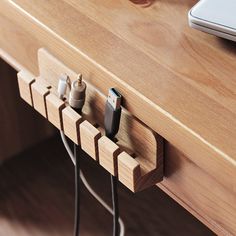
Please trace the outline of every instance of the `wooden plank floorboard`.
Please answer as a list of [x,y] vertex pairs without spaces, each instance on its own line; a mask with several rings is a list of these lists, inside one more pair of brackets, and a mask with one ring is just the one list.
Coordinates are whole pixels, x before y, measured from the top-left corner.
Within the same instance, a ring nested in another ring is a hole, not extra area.
[[[4,162],[0,167],[0,236],[39,236],[43,235],[47,236],[73,235],[74,195],[74,169],[58,137],[54,137]],[[148,190],[137,194],[133,194],[120,184],[119,186],[120,206],[120,212],[125,222],[128,236],[178,235],[210,236],[214,234],[185,210],[176,203],[157,187],[154,187]],[[111,216],[91,197],[82,185],[81,204],[81,236],[99,235],[97,236],[111,235],[112,229],[111,230],[112,221]],[[110,199],[109,175],[91,159],[85,156],[82,159],[82,167],[89,181],[108,203]]]

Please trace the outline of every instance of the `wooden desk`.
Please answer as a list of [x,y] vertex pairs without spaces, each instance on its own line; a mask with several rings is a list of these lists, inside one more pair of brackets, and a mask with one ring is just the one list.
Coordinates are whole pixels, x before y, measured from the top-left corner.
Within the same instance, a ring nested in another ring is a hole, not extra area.
[[100,89],[105,94],[110,86],[117,86],[125,98],[125,107],[138,118],[166,139],[165,180],[158,186],[170,195],[218,234],[225,235],[236,235],[236,96],[236,44],[190,29],[188,25],[187,12],[196,2],[192,0],[155,1],[150,7],[144,8],[133,4],[126,0],[118,1],[103,0],[98,2],[94,0],[67,0],[63,1],[51,0],[17,0],[9,1],[1,0],[0,5],[0,44],[2,57],[17,67],[23,67],[37,75],[37,50],[41,47],[45,47],[59,59],[75,71],[83,73],[93,85]]

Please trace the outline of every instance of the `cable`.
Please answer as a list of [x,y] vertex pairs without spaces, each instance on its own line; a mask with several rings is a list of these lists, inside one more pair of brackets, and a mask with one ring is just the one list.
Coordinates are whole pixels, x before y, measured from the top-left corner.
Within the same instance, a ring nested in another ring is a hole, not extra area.
[[[114,213],[111,207],[96,193],[86,179],[82,170],[80,168],[80,178],[86,188],[91,195],[111,214],[114,215]],[[64,131],[60,131],[61,138],[66,150],[67,150],[68,154],[71,159],[73,163],[74,165],[75,163],[75,158],[73,153],[70,148],[66,138],[63,132]],[[125,234],[125,227],[122,219],[119,217],[120,232],[120,236],[124,236]]]
[[66,139],[66,137],[62,130],[60,130],[60,135],[63,143],[67,152],[68,152],[69,156],[70,157],[72,162],[73,162],[74,165],[76,165],[76,163],[74,155],[71,150]]
[[[80,164],[80,155],[82,151],[81,147],[74,143],[75,171],[75,207],[74,232],[74,236],[79,236],[80,215]],[[85,99],[86,85],[82,80],[82,76],[83,75],[79,74],[76,80],[72,82],[69,97],[69,104],[78,114],[82,115],[82,109],[85,102]]]
[[[118,181],[116,177],[111,175],[112,199],[113,207],[113,211],[93,190],[86,180],[83,174],[80,169],[80,154],[82,150],[80,146],[77,146],[74,142],[74,155],[73,155],[63,131],[60,131],[61,138],[66,149],[72,161],[75,166],[75,217],[74,232],[74,236],[78,236],[79,232],[80,214],[79,215],[80,207],[80,184],[79,186],[80,177],[88,191],[97,199],[97,201],[101,204],[113,215],[113,235],[118,236],[119,226],[120,223],[120,236],[123,236],[125,232],[124,223],[119,217],[117,186]],[[121,97],[119,93],[114,89],[110,89],[106,106],[105,121],[106,136],[113,140],[115,136],[119,129],[121,109],[120,105],[121,101]],[[71,85],[69,97],[69,105],[81,115],[82,115],[82,108],[85,102],[85,98],[86,84],[82,80],[82,76],[83,75],[79,74],[77,80],[73,81]],[[58,94],[61,99],[63,98],[66,92],[67,87],[70,83],[69,77],[65,74],[59,79],[58,90]]]
[[79,230],[80,216],[79,211],[80,213],[80,183],[79,185],[80,179],[80,174],[81,176],[80,169],[80,151],[77,145],[74,142],[74,155],[72,152],[69,146],[63,131],[60,130],[60,133],[61,139],[64,145],[66,150],[68,153],[70,158],[74,165],[75,171],[75,208],[74,227],[74,236],[80,235],[79,234]]
[[113,221],[113,236],[118,236],[119,228],[118,224],[119,216],[119,209],[118,194],[117,187],[118,181],[116,176],[114,176],[111,174],[110,176],[111,180],[111,184],[112,198],[113,212],[114,210]]
[[67,87],[70,86],[70,80],[68,75],[66,74],[61,74],[58,82],[57,91],[59,98],[62,100],[64,96],[66,93]]
[[80,209],[80,147],[74,143],[74,148],[75,166],[75,207],[74,230],[74,236],[78,236],[80,231],[79,232],[80,220],[80,213],[79,215]]
[[[80,153],[82,152],[81,147],[74,143],[74,151],[75,179],[75,206],[74,227],[74,236],[79,236],[80,214]],[[71,86],[70,88],[69,101],[69,105],[77,112],[81,115],[82,115],[82,109],[85,102],[85,99],[86,85],[82,80],[82,76],[80,73],[77,78],[77,80],[73,81]],[[67,74],[62,74],[59,79],[58,86],[57,90],[59,98],[61,99],[65,96],[68,85],[70,86],[70,80]],[[63,142],[66,142],[66,138],[62,136],[62,133],[61,135]]]
[[[106,136],[111,140],[114,141],[115,136],[117,133],[119,129],[120,120],[121,114],[121,95],[113,88],[112,87],[109,91],[105,109],[105,113],[104,124]],[[118,236],[119,228],[118,220],[119,218],[119,208],[118,195],[117,188],[118,182],[117,177],[110,174],[111,182],[112,202],[114,214],[113,215],[113,236]]]

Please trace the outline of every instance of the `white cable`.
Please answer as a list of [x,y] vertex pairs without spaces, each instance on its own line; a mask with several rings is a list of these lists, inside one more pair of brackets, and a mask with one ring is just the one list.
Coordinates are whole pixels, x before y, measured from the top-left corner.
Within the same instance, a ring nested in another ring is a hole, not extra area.
[[[109,213],[113,215],[114,214],[112,208],[105,202],[104,201],[93,189],[87,181],[81,169],[80,172],[80,177],[84,185],[92,196],[106,209]],[[75,158],[70,148],[66,138],[63,132],[64,131],[60,131],[61,138],[64,145],[74,165],[75,165]],[[125,234],[125,228],[123,220],[119,217],[120,231],[120,236],[124,236]]]

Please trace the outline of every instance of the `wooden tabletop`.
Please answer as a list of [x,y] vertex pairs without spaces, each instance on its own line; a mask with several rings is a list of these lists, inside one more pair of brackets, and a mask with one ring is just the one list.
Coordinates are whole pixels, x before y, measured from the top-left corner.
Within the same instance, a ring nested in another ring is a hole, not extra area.
[[[99,1],[91,0],[66,0],[62,1],[52,0],[14,0],[10,1],[2,0],[0,4],[0,17],[8,19],[11,23],[25,29],[24,33],[19,30],[18,39],[28,43],[17,47],[17,40],[9,37],[9,42],[4,41],[4,37],[0,37],[0,46],[32,72],[37,73],[37,63],[36,48],[45,47],[68,66],[78,72],[82,70],[85,78],[105,94],[109,87],[116,86],[124,97],[124,106],[134,115],[165,138],[170,143],[188,157],[190,161],[194,163],[233,194],[235,200],[236,186],[235,177],[236,171],[236,44],[192,29],[188,25],[188,11],[198,1],[194,0],[157,0],[147,7],[136,5],[127,0],[114,1],[106,0]],[[8,32],[3,29],[6,39]]]
[[[193,161],[200,165],[206,162],[208,156],[209,170],[214,175],[220,175],[224,172],[221,177],[223,184],[236,191],[236,185],[233,179],[236,163],[236,75],[236,44],[192,29],[188,25],[187,12],[197,2],[192,0],[172,1],[156,1],[150,6],[145,8],[125,0],[119,1],[102,0],[98,3],[94,0],[68,0],[59,2],[55,0],[13,0],[8,6],[9,11],[1,14],[13,15],[19,21],[23,15],[30,16],[30,20],[22,19],[21,23],[34,31],[33,23],[39,24],[43,28],[34,32],[40,38],[44,37],[46,43],[55,54],[62,57],[65,62],[78,70],[79,66],[74,57],[75,53],[84,55],[87,60],[105,72],[112,83],[123,82],[119,87],[126,100],[125,105],[131,112],[177,147],[187,155],[191,155]],[[109,83],[100,78],[89,75],[90,82],[106,93]],[[44,32],[50,32],[54,37],[47,36]],[[124,90],[129,87],[129,94]],[[13,9],[18,10],[13,14]],[[130,89],[135,92],[130,94]],[[2,1],[1,5],[7,4]],[[65,47],[68,51],[63,51]],[[9,5],[13,6],[10,10]],[[65,45],[59,48],[61,44]]]

